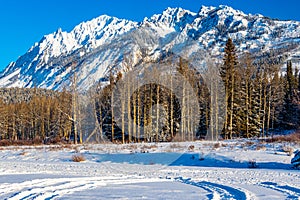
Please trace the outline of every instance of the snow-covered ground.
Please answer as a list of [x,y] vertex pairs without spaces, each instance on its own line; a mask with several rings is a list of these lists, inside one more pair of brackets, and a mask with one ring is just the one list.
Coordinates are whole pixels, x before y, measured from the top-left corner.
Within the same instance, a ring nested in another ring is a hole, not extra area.
[[[216,143],[206,141],[198,142],[117,145],[113,144],[94,144],[70,146],[0,147],[0,199],[269,199],[300,199],[300,171],[291,168],[290,162],[293,156],[283,151],[290,148],[294,150],[299,148],[299,145],[279,143],[269,144],[256,141],[235,140]],[[72,156],[79,155],[83,156],[86,160],[82,162],[72,162]],[[249,161],[256,163],[257,168],[250,168]]]

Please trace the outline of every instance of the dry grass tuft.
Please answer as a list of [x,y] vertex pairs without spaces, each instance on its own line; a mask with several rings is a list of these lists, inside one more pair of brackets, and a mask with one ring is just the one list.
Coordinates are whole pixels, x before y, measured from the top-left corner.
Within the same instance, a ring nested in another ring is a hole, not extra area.
[[266,151],[266,147],[267,146],[263,145],[260,144],[256,146],[256,150],[257,150],[260,151],[258,150],[265,151]]
[[174,149],[177,148],[182,148],[182,145],[181,145],[177,143],[172,143],[171,145],[170,143],[170,148]]
[[43,144],[42,140],[38,139],[28,140],[10,140],[2,139],[4,140],[0,140],[0,146],[30,146],[39,145]]
[[228,145],[229,144],[222,143],[221,146],[223,147],[227,147]]
[[275,142],[291,142],[300,143],[300,130],[297,131],[297,132],[287,135],[275,136],[271,138],[266,139],[266,142],[272,143]]
[[18,155],[25,156],[28,154],[28,153],[24,151],[22,152]]
[[86,158],[81,154],[76,154],[72,156],[72,161],[75,162],[82,162],[86,160]]
[[247,146],[251,146],[255,144],[255,142],[251,141],[247,141],[245,145]]
[[159,147],[157,145],[153,144],[149,145],[144,145],[140,148],[145,149],[156,149]]
[[214,143],[213,145],[213,149],[219,149],[221,146],[221,144],[219,143]]
[[138,147],[137,144],[131,144],[127,146],[127,149],[130,150],[137,150]]
[[194,145],[191,145],[188,147],[188,151],[192,151],[190,152],[194,151],[195,147]]

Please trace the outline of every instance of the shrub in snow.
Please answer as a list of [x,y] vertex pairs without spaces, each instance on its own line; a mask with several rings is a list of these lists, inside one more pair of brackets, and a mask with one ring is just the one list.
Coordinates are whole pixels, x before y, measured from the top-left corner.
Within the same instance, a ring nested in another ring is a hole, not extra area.
[[81,154],[76,154],[72,156],[72,161],[77,162],[81,162],[86,160],[84,156]]
[[188,151],[194,151],[195,146],[193,145],[191,145],[188,147]]
[[217,149],[221,147],[221,144],[220,143],[216,143],[213,145],[213,149]]
[[291,163],[294,167],[299,168],[300,166],[300,152],[298,149],[295,153],[295,156],[292,158]]
[[281,135],[266,139],[266,142],[270,143],[271,142],[294,142],[299,143],[300,141],[300,133],[298,130],[298,132],[286,135]]
[[266,150],[266,146],[262,145],[257,145],[256,148],[256,150],[260,151],[258,150],[265,151]]
[[19,155],[24,156],[28,154],[28,153],[24,151],[19,154]]

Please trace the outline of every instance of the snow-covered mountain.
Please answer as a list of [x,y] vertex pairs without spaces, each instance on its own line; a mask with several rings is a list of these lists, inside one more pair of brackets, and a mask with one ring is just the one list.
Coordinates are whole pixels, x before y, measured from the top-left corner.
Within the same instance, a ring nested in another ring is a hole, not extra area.
[[0,87],[37,87],[53,89],[60,89],[70,86],[70,77],[76,72],[79,88],[86,89],[99,80],[104,80],[111,71],[124,70],[124,58],[129,59],[133,65],[142,61],[154,60],[168,53],[190,55],[200,50],[204,50],[215,56],[221,55],[228,36],[232,38],[239,52],[248,51],[253,52],[262,51],[267,53],[271,51],[281,55],[280,62],[291,59],[295,62],[300,58],[300,22],[294,21],[282,21],[268,18],[258,14],[254,15],[241,12],[227,6],[207,7],[202,6],[197,14],[181,8],[168,8],[161,14],[153,15],[150,19],[146,18],[141,22],[134,22],[104,15],[87,22],[81,23],[68,33],[59,29],[55,32],[45,36],[15,62],[10,63],[0,75]]

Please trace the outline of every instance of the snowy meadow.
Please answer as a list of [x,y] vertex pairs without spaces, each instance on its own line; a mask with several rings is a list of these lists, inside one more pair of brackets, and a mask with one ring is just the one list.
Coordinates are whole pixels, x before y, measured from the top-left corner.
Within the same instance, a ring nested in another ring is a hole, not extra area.
[[17,146],[1,147],[0,156],[0,199],[7,199],[298,199],[300,195],[300,180],[299,171],[293,168],[290,163],[293,156],[293,151],[299,148],[298,144],[280,142],[274,143],[268,143],[256,140],[229,140],[231,141],[212,142],[206,141],[188,142],[125,144],[97,144],[75,145]]

